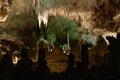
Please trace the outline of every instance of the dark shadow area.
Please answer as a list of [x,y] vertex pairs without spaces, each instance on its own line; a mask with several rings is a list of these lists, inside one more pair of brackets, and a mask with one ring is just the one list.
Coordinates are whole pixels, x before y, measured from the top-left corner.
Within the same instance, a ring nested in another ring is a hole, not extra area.
[[21,56],[20,54],[21,58],[18,62],[15,69],[15,80],[32,80],[33,76],[32,78],[32,67],[33,63],[31,59],[30,59],[28,55],[28,51],[26,49],[22,48],[21,51]]
[[34,68],[33,66],[35,63],[29,58],[28,51],[24,48],[21,49],[21,53],[20,56],[21,58],[16,65],[13,64],[11,54],[8,53],[4,54],[0,62],[0,80],[119,80],[120,78],[120,48],[120,33],[117,33],[117,37],[116,38],[111,36],[106,36],[106,38],[109,42],[110,44],[108,45],[109,55],[105,55],[104,62],[99,66],[91,66],[91,69],[89,66],[89,51],[88,51],[91,46],[91,45],[84,43],[81,46],[81,60],[75,62],[75,55],[72,53],[68,54],[70,55],[66,55],[67,57],[67,67],[64,71],[59,73],[57,72],[50,72],[50,70],[47,63],[46,54],[46,49],[44,48],[40,48],[38,51],[38,61],[36,64],[39,66],[35,69],[32,68]]

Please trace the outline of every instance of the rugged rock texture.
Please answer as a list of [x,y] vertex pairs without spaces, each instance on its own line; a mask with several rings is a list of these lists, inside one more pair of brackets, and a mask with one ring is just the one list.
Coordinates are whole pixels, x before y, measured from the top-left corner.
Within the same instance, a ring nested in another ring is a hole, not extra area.
[[[23,42],[24,42],[25,45],[30,46],[30,47],[35,46],[36,42],[37,42],[39,33],[37,32],[38,28],[38,21],[37,16],[38,18],[38,11],[42,15],[46,14],[56,16],[64,16],[71,19],[75,20],[80,27],[85,27],[83,28],[88,29],[89,32],[95,34],[95,35],[100,34],[98,31],[93,32],[95,28],[104,29],[107,31],[118,31],[120,23],[119,22],[119,13],[120,7],[119,5],[120,1],[118,0],[28,0],[0,0],[0,38],[3,39],[13,40],[13,41],[17,39]],[[105,31],[101,30],[101,34],[105,32]],[[44,20],[44,17],[43,18]]]
[[[3,16],[7,15],[7,19],[6,20],[1,22],[0,25],[0,38],[2,39],[6,39],[14,41],[15,39],[17,42],[17,39],[24,43],[26,46],[33,47],[35,46],[37,41],[37,37],[38,33],[36,31],[38,27],[38,22],[37,17],[34,11],[32,6],[32,2],[27,0],[1,0],[1,3],[4,5],[1,5],[4,7],[4,8],[3,13],[1,10],[0,16],[1,16],[5,17]],[[6,8],[3,6],[7,6],[5,4],[9,5],[6,7],[8,8]],[[4,13],[5,11],[9,11],[5,13]],[[2,11],[2,8],[1,9]]]
[[[80,16],[81,20],[82,21],[77,21],[82,24],[82,26],[88,29],[91,28],[104,28],[113,31],[114,25],[116,26],[116,21],[113,21],[113,17],[117,15],[119,10],[119,5],[120,1],[118,0],[99,0],[90,0],[92,1],[86,0],[60,0],[62,1],[56,0],[28,0],[1,0],[0,3],[0,17],[1,21],[5,16],[7,16],[6,21],[1,23],[0,22],[1,27],[6,29],[11,27],[15,26],[14,27],[19,25],[21,27],[19,27],[20,29],[23,28],[23,24],[24,26],[31,23],[36,25],[37,23],[37,18],[34,12],[34,9],[37,13],[39,11],[44,14],[44,12],[50,14],[48,15],[53,15],[55,16],[60,15],[77,20]],[[35,25],[30,25],[33,26]],[[16,22],[13,22],[14,21]],[[36,23],[33,23],[34,22]],[[9,27],[8,26],[9,24]]]

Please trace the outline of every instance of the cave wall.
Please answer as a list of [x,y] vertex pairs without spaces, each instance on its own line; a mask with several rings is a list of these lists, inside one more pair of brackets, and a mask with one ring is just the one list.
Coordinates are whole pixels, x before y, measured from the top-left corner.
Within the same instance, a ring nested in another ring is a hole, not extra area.
[[38,22],[37,17],[34,11],[32,4],[32,0],[12,0],[11,3],[11,5],[9,2],[10,0],[2,0],[4,1],[0,1],[0,2],[4,4],[7,3],[9,4],[8,7],[9,8],[4,8],[4,12],[5,11],[8,9],[9,9],[8,13],[6,13],[8,16],[6,20],[2,22],[0,22],[0,39],[5,39],[15,41],[17,39],[24,43],[26,46],[30,47],[34,47],[36,44],[38,37],[39,34],[37,30],[38,30]]
[[[29,46],[34,44],[35,45],[34,41],[36,42],[38,38],[37,36],[39,35],[36,31],[37,28],[38,30],[38,21],[37,16],[35,11],[40,11],[41,15],[45,13],[49,14],[47,15],[52,15],[56,16],[59,15],[67,17],[77,21],[81,24],[81,26],[87,29],[93,30],[93,28],[97,28],[106,29],[113,32],[114,26],[118,26],[116,27],[116,31],[119,27],[119,26],[120,25],[116,25],[116,21],[115,23],[112,18],[118,13],[119,9],[120,6],[118,5],[120,2],[119,0],[97,0],[73,0],[75,1],[71,0],[34,0],[1,0],[0,3],[1,6],[0,7],[1,13],[0,11],[0,16],[3,16],[8,15],[6,21],[2,22],[0,22],[0,36],[1,38],[13,40],[18,39],[22,40],[25,44],[29,45]],[[81,21],[77,20],[80,16],[81,17]],[[30,40],[28,44],[28,39]],[[7,3],[7,7],[5,7],[6,5]]]

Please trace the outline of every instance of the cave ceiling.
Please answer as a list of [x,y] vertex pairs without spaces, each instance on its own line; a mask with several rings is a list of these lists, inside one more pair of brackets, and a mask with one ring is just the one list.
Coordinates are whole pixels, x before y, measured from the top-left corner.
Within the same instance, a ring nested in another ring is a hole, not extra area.
[[[105,29],[109,31],[117,31],[119,27],[120,24],[119,23],[120,18],[119,13],[119,8],[120,6],[118,5],[120,2],[119,0],[28,0],[0,0],[0,35],[1,39],[7,39],[12,40],[19,39],[23,41],[24,43],[27,42],[27,45],[36,44],[35,42],[36,42],[38,38],[37,37],[38,33],[36,33],[36,29],[38,29],[38,22],[39,22],[37,17],[39,12],[42,16],[43,15],[46,13],[50,15],[54,15],[55,16],[59,15],[64,16],[68,18],[70,18],[74,20],[77,20],[78,17],[81,17],[82,21],[81,22],[77,21],[82,24],[83,27],[87,29],[91,29],[96,28]],[[29,38],[29,43],[28,41]]]

